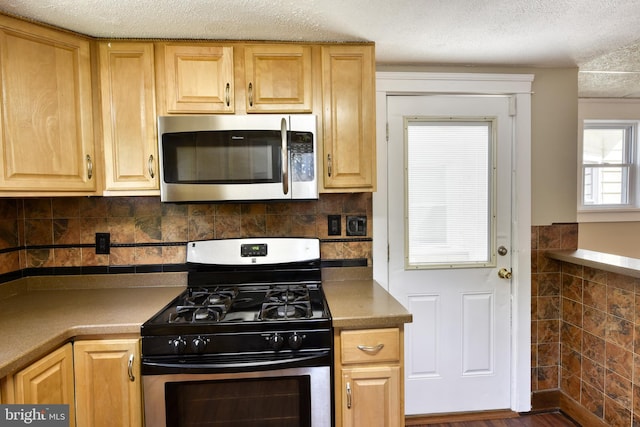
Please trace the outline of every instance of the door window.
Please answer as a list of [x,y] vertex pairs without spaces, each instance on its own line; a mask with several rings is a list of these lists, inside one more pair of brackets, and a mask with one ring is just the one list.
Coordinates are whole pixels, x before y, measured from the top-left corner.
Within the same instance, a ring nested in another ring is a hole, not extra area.
[[493,120],[445,119],[405,118],[405,173],[406,202],[405,211],[406,255],[405,268],[485,267],[495,264],[493,247],[494,207],[492,202],[493,186]]

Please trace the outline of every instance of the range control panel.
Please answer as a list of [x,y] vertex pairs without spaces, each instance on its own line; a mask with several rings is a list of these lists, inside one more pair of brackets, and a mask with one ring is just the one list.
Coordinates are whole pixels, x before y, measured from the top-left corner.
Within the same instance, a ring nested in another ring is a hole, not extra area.
[[263,256],[261,257],[267,256],[267,244],[241,244],[241,257],[254,257]]

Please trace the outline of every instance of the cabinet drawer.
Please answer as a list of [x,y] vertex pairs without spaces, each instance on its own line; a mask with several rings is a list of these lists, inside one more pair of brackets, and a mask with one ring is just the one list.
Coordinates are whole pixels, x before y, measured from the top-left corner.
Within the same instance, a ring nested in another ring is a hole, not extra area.
[[341,360],[343,364],[352,363],[385,362],[396,362],[400,360],[399,337],[399,329],[395,328],[387,328],[383,329],[355,330],[341,331]]

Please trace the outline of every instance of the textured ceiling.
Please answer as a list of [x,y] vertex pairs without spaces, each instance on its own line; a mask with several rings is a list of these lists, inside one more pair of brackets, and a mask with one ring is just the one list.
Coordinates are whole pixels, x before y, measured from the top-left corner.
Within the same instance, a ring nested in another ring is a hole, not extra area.
[[555,67],[578,66],[580,95],[586,97],[640,97],[640,5],[637,0],[178,0],[0,0],[0,11],[29,18],[97,37],[110,38],[176,38],[238,40],[343,41],[372,41],[376,43],[376,56],[378,64],[447,64]]

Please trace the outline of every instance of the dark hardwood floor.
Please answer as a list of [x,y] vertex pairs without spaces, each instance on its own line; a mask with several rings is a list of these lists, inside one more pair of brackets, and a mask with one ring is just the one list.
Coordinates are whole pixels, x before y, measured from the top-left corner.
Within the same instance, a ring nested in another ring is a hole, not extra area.
[[474,420],[451,422],[446,422],[431,424],[426,424],[412,425],[412,427],[503,427],[574,427],[581,426],[558,411],[553,413],[531,414],[525,414],[517,417],[488,420]]

